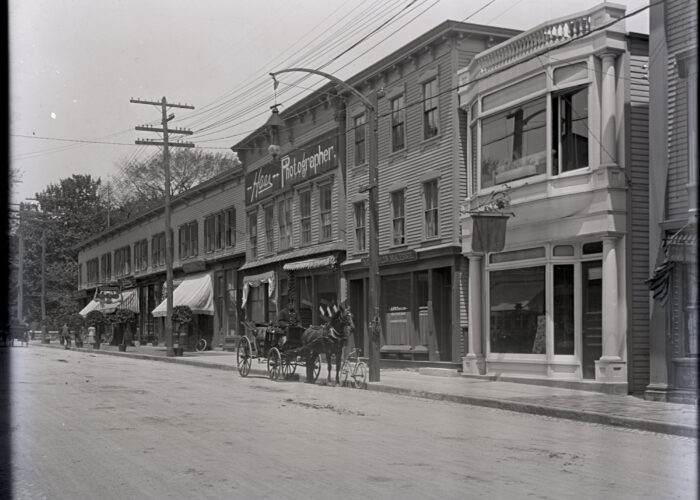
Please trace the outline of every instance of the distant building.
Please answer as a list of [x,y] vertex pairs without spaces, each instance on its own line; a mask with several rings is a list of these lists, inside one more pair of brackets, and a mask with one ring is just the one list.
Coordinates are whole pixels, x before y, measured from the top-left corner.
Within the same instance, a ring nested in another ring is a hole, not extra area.
[[697,222],[698,216],[697,39],[698,34],[697,1],[668,0],[650,8],[650,51],[652,58],[649,63],[650,152],[649,233],[651,258],[650,263],[651,286],[653,290],[650,338],[651,359],[650,382],[646,392],[646,398],[695,403],[698,399],[698,293]]
[[[646,242],[648,153],[646,68],[648,51],[646,36],[626,33],[622,5],[603,3],[589,10],[544,23],[477,55],[460,74],[460,102],[467,119],[463,141],[467,152],[468,192],[461,219],[463,255],[469,260],[468,281],[469,329],[463,373],[535,379],[577,384],[610,392],[642,392],[647,385],[649,368],[646,273],[648,259]],[[496,196],[509,196],[511,204],[503,210],[513,213],[506,225],[505,246],[501,252],[484,252],[476,241],[490,237],[475,225],[475,215]]]

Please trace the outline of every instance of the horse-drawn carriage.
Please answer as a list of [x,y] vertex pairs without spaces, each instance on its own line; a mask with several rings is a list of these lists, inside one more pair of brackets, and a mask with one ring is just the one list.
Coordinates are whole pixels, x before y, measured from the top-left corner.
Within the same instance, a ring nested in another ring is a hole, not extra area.
[[328,365],[328,380],[331,381],[331,364],[334,356],[336,361],[336,381],[340,383],[339,374],[342,352],[347,339],[352,334],[354,327],[350,311],[342,306],[336,306],[331,310],[321,313],[325,323],[321,326],[311,326],[305,329],[292,325],[282,328],[276,325],[268,325],[251,322],[244,322],[244,333],[239,340],[237,348],[237,366],[239,374],[244,377],[248,375],[254,358],[260,363],[266,363],[268,376],[273,380],[292,377],[299,365],[305,366],[307,382],[315,382],[318,378],[321,368],[321,354],[324,354]]

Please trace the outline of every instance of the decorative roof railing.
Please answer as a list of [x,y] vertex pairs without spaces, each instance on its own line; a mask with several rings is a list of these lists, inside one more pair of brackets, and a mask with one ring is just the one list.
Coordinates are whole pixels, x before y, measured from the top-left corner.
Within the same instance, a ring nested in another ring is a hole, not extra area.
[[559,45],[588,34],[592,31],[624,15],[625,6],[605,2],[585,12],[545,22],[481,53],[475,57],[469,68],[469,73],[473,76],[481,76],[509,66],[519,61],[551,49]]

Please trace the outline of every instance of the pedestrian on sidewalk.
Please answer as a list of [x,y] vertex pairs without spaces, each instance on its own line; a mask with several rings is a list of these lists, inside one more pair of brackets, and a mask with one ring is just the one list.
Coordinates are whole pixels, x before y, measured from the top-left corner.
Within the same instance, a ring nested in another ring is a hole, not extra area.
[[70,331],[67,324],[65,322],[64,324],[61,333],[62,342],[64,345],[64,349],[70,349],[71,343]]

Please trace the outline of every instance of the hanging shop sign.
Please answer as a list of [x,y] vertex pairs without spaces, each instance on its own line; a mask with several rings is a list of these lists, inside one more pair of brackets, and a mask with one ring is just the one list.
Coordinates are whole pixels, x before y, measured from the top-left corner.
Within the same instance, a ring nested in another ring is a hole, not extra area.
[[291,151],[281,157],[278,161],[274,161],[246,175],[246,204],[250,205],[268,197],[279,193],[301,182],[308,180],[337,167],[338,161],[337,135],[335,131],[330,134]]

